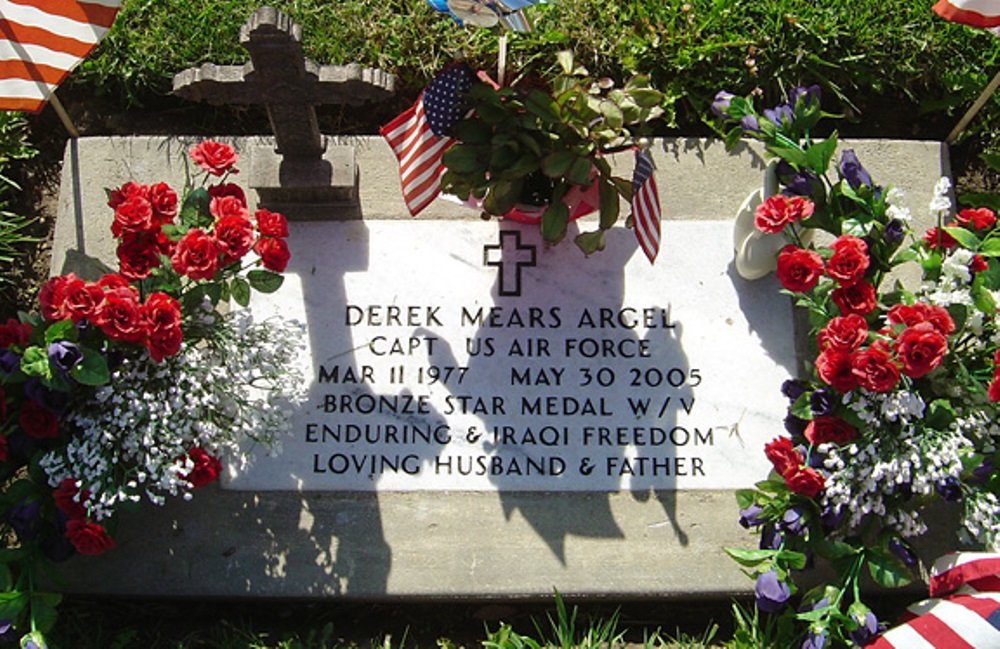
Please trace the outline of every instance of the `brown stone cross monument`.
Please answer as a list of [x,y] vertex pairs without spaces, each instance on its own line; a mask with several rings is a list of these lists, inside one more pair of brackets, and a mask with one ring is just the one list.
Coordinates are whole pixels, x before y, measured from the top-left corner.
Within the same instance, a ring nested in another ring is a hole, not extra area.
[[330,146],[319,130],[315,106],[327,104],[358,104],[387,98],[394,92],[395,76],[378,69],[366,68],[359,65],[319,65],[303,56],[301,41],[301,28],[285,14],[270,7],[261,7],[254,12],[240,30],[240,42],[252,59],[243,65],[222,66],[209,63],[182,71],[173,78],[173,90],[178,96],[215,105],[265,105],[277,147],[271,151],[256,151],[252,156],[249,185],[258,192],[261,205],[280,210],[295,218],[314,218],[319,211],[309,208],[349,207],[357,204],[357,173],[353,146]]

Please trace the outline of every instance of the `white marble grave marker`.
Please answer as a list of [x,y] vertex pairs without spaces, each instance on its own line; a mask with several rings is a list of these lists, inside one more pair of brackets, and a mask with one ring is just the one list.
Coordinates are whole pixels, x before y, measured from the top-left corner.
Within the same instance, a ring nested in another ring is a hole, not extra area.
[[292,224],[292,259],[283,289],[252,304],[257,316],[277,313],[306,322],[309,348],[304,372],[311,382],[309,402],[295,414],[292,434],[279,458],[262,458],[226,482],[227,488],[241,490],[611,491],[661,489],[732,489],[751,485],[768,471],[761,445],[781,433],[786,404],[778,389],[795,366],[791,306],[772,280],[751,283],[738,278],[732,269],[731,222],[665,222],[664,248],[654,267],[637,250],[629,231],[610,232],[608,249],[587,259],[570,243],[547,248],[536,229],[511,223],[414,220]]

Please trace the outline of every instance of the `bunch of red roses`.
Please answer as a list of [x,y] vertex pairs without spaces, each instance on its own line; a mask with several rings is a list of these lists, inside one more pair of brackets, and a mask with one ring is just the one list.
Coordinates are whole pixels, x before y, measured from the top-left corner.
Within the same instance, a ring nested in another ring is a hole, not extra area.
[[[121,449],[102,454],[80,451],[94,434],[80,423],[98,402],[99,390],[109,390],[113,380],[138,382],[142,394],[156,370],[138,369],[163,366],[182,358],[183,344],[212,336],[216,326],[225,326],[221,312],[210,317],[204,306],[230,299],[246,305],[251,288],[264,292],[277,290],[289,258],[287,223],[282,215],[262,209],[251,215],[242,188],[225,180],[236,171],[237,155],[232,147],[208,140],[190,149],[191,159],[218,182],[187,190],[182,200],[165,182],[147,185],[130,182],[107,193],[114,215],[110,230],[118,241],[119,271],[90,282],[70,273],[48,279],[39,292],[39,312],[0,324],[0,484],[0,522],[27,551],[10,554],[2,562],[15,581],[4,586],[9,603],[0,614],[0,627],[24,629],[29,620],[33,635],[44,633],[55,617],[54,602],[33,590],[36,560],[62,561],[75,554],[98,555],[115,546],[107,526],[117,502],[106,497],[117,487],[92,478],[85,484],[78,471],[51,472],[65,458],[80,454],[80,467],[110,466],[103,475],[127,481],[136,467],[116,466]],[[172,495],[213,483],[221,472],[220,461],[199,444],[216,444],[168,425],[164,466],[168,475],[156,477]],[[100,449],[119,442],[113,435],[97,432]],[[125,415],[120,426],[130,429],[135,427]],[[190,421],[204,421],[197,412]]]
[[256,210],[251,221],[245,194],[237,184],[224,182],[229,174],[236,173],[237,156],[231,146],[207,140],[192,148],[188,154],[211,176],[221,177],[220,182],[191,192],[183,204],[188,210],[186,221],[178,226],[174,221],[178,215],[178,196],[166,183],[143,185],[131,182],[109,192],[108,206],[115,210],[111,233],[119,240],[117,254],[123,276],[131,280],[145,279],[160,263],[161,257],[168,258],[174,271],[193,280],[211,280],[218,270],[239,262],[252,248],[266,269],[276,272],[283,272],[291,255],[284,239],[288,236],[287,223],[282,215],[263,209]]

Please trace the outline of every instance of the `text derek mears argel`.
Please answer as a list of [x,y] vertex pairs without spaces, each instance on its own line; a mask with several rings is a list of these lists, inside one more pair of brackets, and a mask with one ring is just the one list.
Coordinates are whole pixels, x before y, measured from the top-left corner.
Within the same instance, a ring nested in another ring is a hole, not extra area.
[[[701,449],[716,445],[713,427],[693,424],[696,389],[705,379],[700,368],[688,367],[675,335],[679,326],[662,307],[549,307],[360,305],[346,304],[341,325],[349,330],[355,344],[353,359],[317,364],[311,416],[299,433],[314,449],[311,472],[331,476],[367,476],[373,480],[384,474],[502,477],[506,481],[523,477],[559,479],[570,475],[606,478],[706,478],[710,467]],[[463,350],[465,362],[456,362],[455,349]]]

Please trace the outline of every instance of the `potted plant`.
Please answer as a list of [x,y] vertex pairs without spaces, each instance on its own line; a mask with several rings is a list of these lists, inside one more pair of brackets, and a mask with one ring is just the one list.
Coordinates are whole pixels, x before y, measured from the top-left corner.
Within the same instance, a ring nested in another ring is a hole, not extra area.
[[578,235],[575,242],[587,254],[604,248],[604,231],[612,227],[619,219],[619,197],[632,201],[632,180],[614,176],[606,155],[645,145],[651,122],[663,115],[664,94],[651,87],[647,75],[635,75],[619,88],[609,78],[596,79],[575,62],[571,51],[558,53],[559,72],[550,84],[534,84],[523,78],[511,86],[497,86],[481,79],[474,82],[467,94],[469,114],[455,125],[451,133],[457,142],[442,155],[446,170],[441,180],[441,191],[471,201],[481,208],[485,217],[498,216],[539,223],[544,240],[555,245],[565,236],[568,221],[593,211],[599,211],[599,229]]

